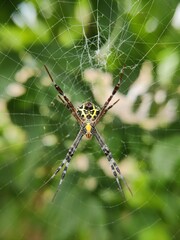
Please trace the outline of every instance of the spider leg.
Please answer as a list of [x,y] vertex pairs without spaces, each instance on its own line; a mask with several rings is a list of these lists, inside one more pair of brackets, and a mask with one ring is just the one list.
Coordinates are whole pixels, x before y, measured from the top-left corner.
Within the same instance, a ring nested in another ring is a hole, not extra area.
[[[110,102],[112,99],[114,95],[115,95],[119,88],[122,81],[123,76],[124,66],[123,67],[121,71],[118,83],[116,84],[111,94],[104,104],[103,107],[102,107],[100,112],[98,116],[95,121],[94,125],[95,125],[99,122],[102,117],[107,111],[108,110],[107,107]],[[115,104],[117,101],[114,103]],[[113,106],[112,104],[111,106]]]
[[95,128],[96,127],[93,127],[92,132],[92,133],[96,138],[101,148],[105,154],[107,158],[109,163],[114,176],[118,185],[118,187],[120,191],[123,195],[124,197],[125,198],[123,190],[120,184],[118,176],[120,177],[120,178],[124,183],[128,189],[132,196],[132,192],[128,185],[119,168],[117,165],[117,164],[112,156],[112,155],[109,149],[105,143],[104,142],[102,138]]
[[65,103],[68,103],[64,105],[70,110],[72,114],[75,118],[80,124],[81,126],[82,122],[76,111],[75,107],[74,106],[67,96],[66,96],[61,88],[57,85],[49,71],[46,65],[44,65],[45,68],[51,80],[54,85],[55,89],[57,90],[59,94],[58,96],[63,103],[67,102]]
[[[71,110],[68,104],[64,101],[62,97],[58,94],[59,95],[57,95],[60,101],[71,111]],[[72,112],[72,114],[73,114],[73,113]]]
[[67,153],[65,158],[58,168],[56,170],[49,180],[46,182],[48,182],[54,178],[64,165],[65,165],[64,169],[62,173],[61,178],[59,182],[58,188],[57,189],[52,200],[52,202],[55,198],[57,194],[60,189],[62,183],[64,179],[67,172],[70,161],[77,148],[77,147],[80,142],[82,138],[85,133],[84,128],[81,128],[78,134],[71,147],[69,148],[68,153]]
[[105,115],[107,111],[115,105],[120,99],[119,99],[116,101],[111,105],[105,109],[103,113],[101,118]]
[[57,95],[60,101],[67,107],[67,104],[59,94]]

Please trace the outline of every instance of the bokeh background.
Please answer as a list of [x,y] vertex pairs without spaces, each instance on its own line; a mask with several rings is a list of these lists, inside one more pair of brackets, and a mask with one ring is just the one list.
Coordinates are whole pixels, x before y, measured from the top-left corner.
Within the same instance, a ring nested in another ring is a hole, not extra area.
[[[9,1],[1,0],[0,5],[0,199],[0,239],[12,240],[73,239],[82,240],[94,239],[105,240],[112,239],[151,240],[157,239],[161,240],[180,239],[180,124],[179,120],[180,70],[180,5],[178,0],[169,1],[161,0],[156,1],[86,0],[74,0],[70,1],[54,0]],[[43,66],[46,63],[55,80],[66,93],[76,107],[85,101],[92,101],[101,106],[110,94],[119,77],[120,71],[124,65],[124,73],[121,86],[113,101],[121,99],[107,114],[98,125],[98,129],[109,147],[133,193],[132,197],[123,185],[126,199],[122,198],[105,157],[94,138],[90,141],[83,139],[73,157],[61,189],[53,203],[51,201],[59,182],[60,174],[50,182],[46,182],[64,158],[78,131],[78,126],[66,108],[57,99],[57,94]]]

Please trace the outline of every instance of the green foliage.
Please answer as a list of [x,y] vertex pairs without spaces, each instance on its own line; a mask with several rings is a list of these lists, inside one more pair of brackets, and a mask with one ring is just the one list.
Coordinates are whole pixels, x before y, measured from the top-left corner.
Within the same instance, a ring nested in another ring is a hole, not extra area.
[[[1,197],[0,238],[8,240],[15,239],[64,239],[87,240],[92,239],[107,240],[112,239],[167,240],[180,238],[179,223],[180,203],[179,199],[180,177],[179,95],[180,55],[179,29],[173,26],[172,21],[178,1],[114,1],[100,1],[98,8],[95,1],[84,0],[78,1],[32,1],[2,1],[0,11],[0,116],[0,189]],[[125,202],[117,189],[116,183],[105,163],[107,161],[94,138],[90,141],[82,140],[73,158],[61,190],[52,204],[51,200],[59,181],[59,174],[53,181],[47,182],[66,154],[78,131],[78,126],[64,105],[56,99],[56,93],[42,65],[47,65],[55,80],[62,88],[76,106],[82,102],[88,100],[100,103],[99,97],[92,97],[96,91],[96,83],[101,82],[103,87],[98,88],[100,96],[104,92],[109,80],[97,78],[88,83],[84,73],[87,69],[93,69],[92,76],[97,69],[112,72],[115,85],[119,76],[119,71],[125,63],[124,75],[120,91],[122,94],[119,102],[128,103],[133,101],[134,94],[133,83],[142,89],[144,85],[136,81],[147,59],[153,66],[150,74],[145,73],[145,79],[153,79],[148,90],[137,96],[133,103],[131,114],[128,119],[129,105],[124,105],[123,114],[120,108],[115,112],[108,112],[98,127],[119,165],[121,170],[132,190],[133,196],[129,195],[128,190],[123,186],[127,198]],[[23,12],[25,8],[31,10],[30,19],[27,12]],[[150,97],[146,104],[142,104],[145,97]],[[146,109],[148,114],[142,118]],[[139,109],[139,115],[135,117]]]

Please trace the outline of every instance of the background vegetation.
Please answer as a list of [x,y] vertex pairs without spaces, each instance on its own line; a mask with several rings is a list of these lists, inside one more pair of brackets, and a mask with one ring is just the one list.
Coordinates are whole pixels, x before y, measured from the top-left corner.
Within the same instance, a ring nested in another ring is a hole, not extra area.
[[[1,198],[0,239],[17,239],[116,239],[161,240],[180,239],[180,201],[179,197],[180,181],[180,141],[179,108],[180,44],[179,1],[111,1],[94,1],[90,0],[72,1],[18,1],[4,1],[0,2],[0,154],[0,191]],[[106,166],[106,161],[95,140],[89,141],[82,141],[73,159],[60,192],[54,203],[50,203],[59,181],[59,174],[54,180],[42,186],[62,160],[76,135],[78,127],[64,106],[55,99],[56,93],[50,84],[50,80],[43,68],[43,64],[47,65],[57,81],[75,104],[87,100],[92,100],[102,106],[104,91],[109,91],[118,79],[120,69],[126,64],[121,90],[119,108],[107,114],[98,128],[111,150],[133,192],[133,197],[124,189],[127,198],[125,202],[119,193],[115,182]],[[106,72],[111,72],[109,89],[104,77]],[[94,73],[99,78],[91,80]],[[93,72],[86,72],[90,67]]]

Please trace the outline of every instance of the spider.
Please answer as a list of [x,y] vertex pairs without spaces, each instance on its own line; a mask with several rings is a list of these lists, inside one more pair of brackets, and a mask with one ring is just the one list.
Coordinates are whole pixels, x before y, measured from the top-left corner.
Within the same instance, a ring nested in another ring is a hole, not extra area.
[[123,74],[123,68],[120,74],[119,81],[115,86],[111,94],[104,104],[101,108],[90,102],[86,102],[76,109],[72,103],[69,99],[64,93],[62,89],[57,85],[49,71],[46,65],[44,66],[54,86],[58,93],[58,97],[71,113],[79,124],[80,125],[80,129],[73,143],[67,152],[66,156],[62,162],[48,181],[48,182],[54,178],[61,169],[64,165],[64,167],[58,187],[54,195],[53,200],[60,189],[62,183],[66,175],[71,159],[75,152],[81,140],[84,135],[89,139],[93,136],[96,138],[102,150],[106,156],[110,165],[113,174],[117,182],[118,188],[125,198],[124,193],[119,181],[119,177],[123,181],[126,186],[131,194],[132,195],[131,189],[129,187],[112,155],[112,154],[99,133],[96,128],[96,126],[104,115],[106,114],[108,110],[114,106],[120,99],[116,100],[113,104],[109,105],[110,102],[118,90],[120,86],[122,80]]

